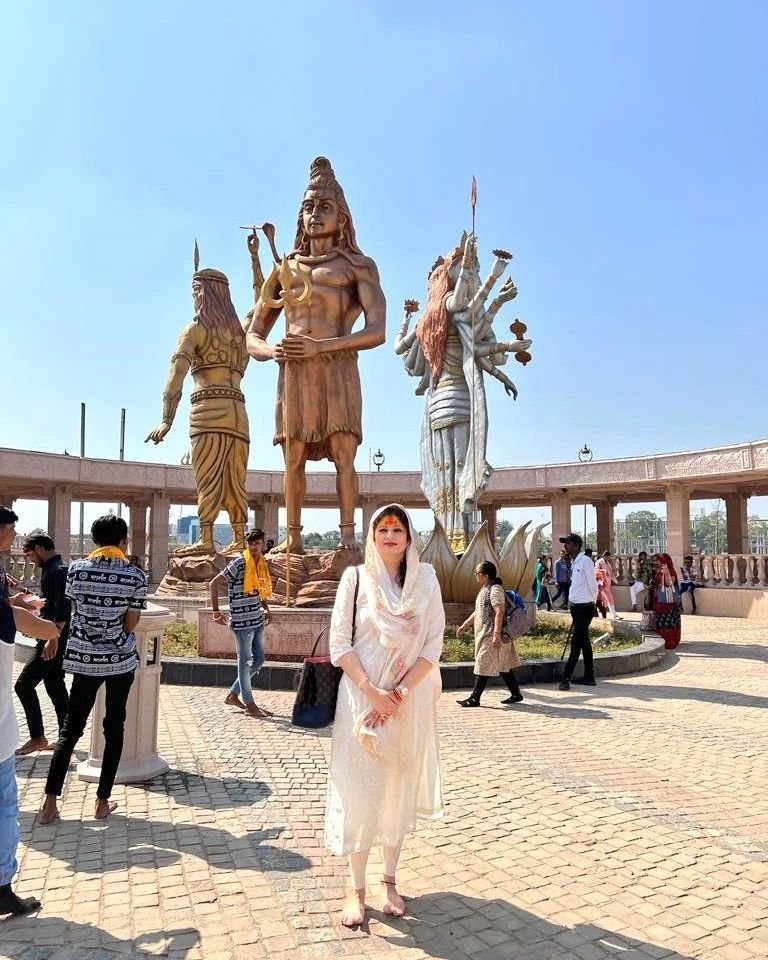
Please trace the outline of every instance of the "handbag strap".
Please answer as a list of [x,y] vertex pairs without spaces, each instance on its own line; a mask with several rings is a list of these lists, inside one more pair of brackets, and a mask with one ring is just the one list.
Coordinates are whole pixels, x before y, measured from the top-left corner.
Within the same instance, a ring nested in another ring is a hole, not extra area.
[[353,601],[352,621],[351,646],[354,645],[356,630],[356,617],[357,605],[359,590],[359,569],[356,565],[355,570],[355,587]]
[[[353,599],[352,624],[351,645],[354,645],[356,629],[356,615],[359,590],[359,568],[355,566],[355,587]],[[311,652],[310,656],[314,659],[319,642],[328,631],[330,627],[324,627],[317,636]]]

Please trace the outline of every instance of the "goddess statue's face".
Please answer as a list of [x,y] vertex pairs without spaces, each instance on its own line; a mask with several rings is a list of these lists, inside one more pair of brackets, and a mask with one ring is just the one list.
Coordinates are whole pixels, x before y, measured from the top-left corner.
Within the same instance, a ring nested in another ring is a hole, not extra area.
[[[470,274],[468,284],[471,295],[479,289],[480,284],[479,265],[475,263]],[[452,282],[451,287],[455,288],[461,272],[462,266],[461,258],[458,258],[453,264],[449,270],[449,275]]]
[[192,292],[194,307],[197,314],[202,310],[202,294],[203,286],[201,282],[195,279],[192,284]]
[[329,194],[321,190],[307,190],[302,203],[302,214],[304,230],[311,239],[316,239],[335,236],[338,230],[340,217],[338,204]]

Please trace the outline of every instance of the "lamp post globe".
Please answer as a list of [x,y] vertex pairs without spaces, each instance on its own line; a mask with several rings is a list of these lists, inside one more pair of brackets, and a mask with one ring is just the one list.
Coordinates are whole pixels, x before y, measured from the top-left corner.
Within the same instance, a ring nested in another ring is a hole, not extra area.
[[[578,458],[580,462],[585,463],[591,462],[594,456],[593,452],[586,443],[578,452]],[[584,548],[586,549],[587,545],[587,505],[585,501],[584,508],[583,529]]]
[[373,456],[373,462],[377,468],[377,472],[380,472],[381,468],[385,461],[385,457],[380,448],[379,448]]

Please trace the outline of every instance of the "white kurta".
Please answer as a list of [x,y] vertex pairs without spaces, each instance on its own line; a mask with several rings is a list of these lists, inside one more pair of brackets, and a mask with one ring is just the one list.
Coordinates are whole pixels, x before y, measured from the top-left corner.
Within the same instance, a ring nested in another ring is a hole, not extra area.
[[437,707],[442,684],[438,664],[442,648],[445,620],[441,594],[433,568],[423,563],[424,605],[419,604],[418,627],[410,636],[405,630],[401,646],[392,649],[383,645],[372,619],[364,581],[369,575],[363,566],[358,568],[360,578],[354,649],[350,646],[355,578],[354,567],[344,572],[336,597],[330,628],[330,657],[335,664],[352,649],[356,652],[367,675],[377,687],[392,689],[400,675],[422,657],[436,665],[426,678],[412,690],[396,714],[379,729],[388,747],[387,755],[377,755],[364,747],[354,731],[355,722],[371,708],[370,700],[344,675],[341,680],[332,739],[325,827],[325,845],[337,856],[378,846],[396,846],[404,836],[415,829],[417,818],[439,818],[443,812],[437,727]]

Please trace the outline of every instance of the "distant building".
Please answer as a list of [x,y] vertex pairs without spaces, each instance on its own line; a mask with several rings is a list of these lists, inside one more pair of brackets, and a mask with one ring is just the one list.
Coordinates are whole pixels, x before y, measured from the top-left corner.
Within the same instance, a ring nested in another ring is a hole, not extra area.
[[768,520],[757,520],[749,522],[749,529],[750,551],[753,554],[759,554],[763,555],[768,554]]
[[196,515],[188,515],[180,518],[177,524],[177,536],[179,540],[188,541],[190,528],[193,523],[198,524],[198,519]]
[[666,519],[662,518],[643,522],[644,534],[640,536],[636,535],[636,524],[622,520],[614,520],[614,553],[622,555],[634,555],[642,551],[652,554],[666,551]]
[[[231,525],[227,523],[216,523],[213,527],[213,537],[214,541],[222,546],[225,546],[231,543],[233,535]],[[200,524],[197,517],[192,517],[188,532],[186,536],[179,534],[179,540],[190,544],[196,543],[200,536]]]

